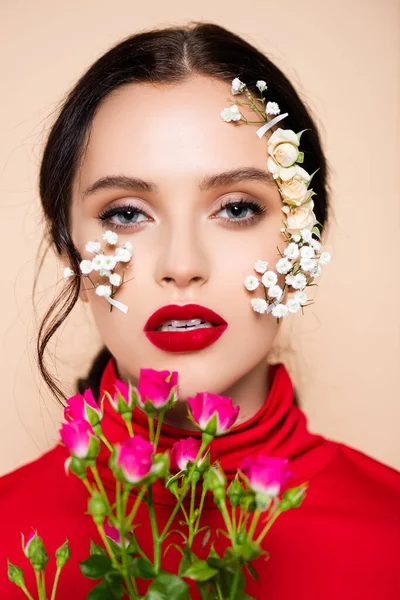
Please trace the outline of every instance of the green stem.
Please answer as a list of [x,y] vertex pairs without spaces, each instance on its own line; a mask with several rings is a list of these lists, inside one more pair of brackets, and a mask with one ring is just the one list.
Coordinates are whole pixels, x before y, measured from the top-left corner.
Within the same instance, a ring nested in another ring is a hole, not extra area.
[[260,510],[256,509],[253,515],[252,521],[248,532],[248,535],[251,540],[252,540],[254,535],[257,524],[261,514]]
[[160,435],[161,431],[162,424],[164,415],[165,414],[165,410],[161,411],[160,410],[159,417],[157,422],[157,426],[156,433],[154,443],[155,450],[157,451],[157,448]]
[[160,569],[161,555],[161,549],[162,535],[159,534],[157,522],[154,508],[153,497],[153,492],[151,484],[148,490],[148,503],[150,520],[153,538],[154,550],[154,568],[157,575]]
[[236,600],[236,594],[239,581],[239,579],[241,572],[241,568],[237,567],[235,570],[234,580],[233,581],[232,586],[230,591],[229,600]]
[[61,567],[58,567],[56,571],[54,580],[53,587],[50,600],[55,600],[56,592],[58,584],[59,577],[61,572]]
[[26,597],[30,600],[34,600],[33,596],[31,595],[24,584],[21,587],[22,591],[25,593]]
[[127,530],[129,530],[133,520],[136,515],[137,512],[147,487],[143,486],[142,487],[137,497],[130,513],[127,520],[127,524],[126,526]]
[[108,497],[97,469],[96,465],[90,467],[95,479],[96,483],[103,498],[108,508],[109,514],[111,511],[111,509]]
[[154,437],[154,420],[152,416],[148,416],[149,430],[149,434],[150,442],[153,443]]
[[232,524],[231,518],[230,518],[225,499],[224,500],[220,500],[218,505],[220,509],[226,526],[229,534],[231,538],[233,548],[236,548],[236,535],[233,529]]
[[135,580],[131,580],[128,570],[127,555],[125,543],[125,524],[124,522],[128,497],[129,493],[129,488],[125,488],[121,495],[121,486],[120,482],[117,482],[117,494],[116,498],[117,508],[117,517],[121,542],[121,546],[122,566],[123,564],[122,572],[128,594],[133,593],[133,596],[129,596],[132,598],[138,598],[138,592]]
[[196,484],[192,481],[191,488],[191,497],[190,504],[189,521],[188,526],[189,524],[189,548],[192,548],[191,547],[195,533],[195,523],[193,523],[194,519],[195,501],[195,496]]
[[257,539],[256,540],[256,544],[260,545],[262,541],[270,528],[281,512],[282,512],[279,507],[278,507],[275,512],[269,520]]
[[219,585],[218,580],[216,583],[216,588],[218,596],[218,599],[220,600],[224,600],[222,594],[221,589]]
[[41,577],[41,572],[35,570],[35,572],[37,587],[39,600],[46,600],[45,594],[45,590],[43,590],[43,581]]
[[97,527],[100,535],[102,539],[104,545],[112,561],[114,567],[118,570],[119,570],[119,564],[109,543],[106,536],[103,525],[101,524],[97,524]]
[[233,507],[232,505],[232,512],[231,510],[232,518],[232,525],[236,535],[237,535],[238,530],[237,525],[236,511],[236,507]]
[[202,511],[207,490],[203,486],[202,493],[199,508],[199,512],[197,518],[196,526],[195,530],[195,534],[196,534],[199,528],[200,524],[200,520]]

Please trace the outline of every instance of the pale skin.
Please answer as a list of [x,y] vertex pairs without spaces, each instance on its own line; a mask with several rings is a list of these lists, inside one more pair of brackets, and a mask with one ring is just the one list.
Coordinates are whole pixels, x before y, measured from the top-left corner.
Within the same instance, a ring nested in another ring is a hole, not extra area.
[[[220,116],[220,111],[231,104],[228,99],[246,99],[232,94],[228,83],[202,76],[193,76],[182,84],[166,85],[131,84],[117,90],[106,99],[93,120],[88,147],[74,181],[71,214],[72,239],[85,260],[94,257],[84,249],[87,241],[98,239],[107,253],[112,254],[114,249],[101,238],[108,228],[119,234],[118,246],[129,240],[132,244],[133,258],[124,278],[129,280],[116,293],[115,298],[130,307],[126,315],[95,294],[88,279],[82,276],[81,299],[89,304],[100,336],[115,358],[119,378],[137,384],[141,367],[179,372],[179,402],[166,416],[165,421],[181,428],[192,429],[187,417],[187,398],[204,391],[230,397],[235,405],[240,405],[240,421],[250,419],[264,404],[269,388],[267,357],[279,331],[277,319],[271,315],[255,313],[250,304],[250,298],[263,295],[262,287],[251,293],[243,286],[245,275],[256,275],[252,267],[257,259],[267,260],[273,271],[286,242],[280,230],[284,216],[278,188],[274,181],[241,180],[203,190],[198,187],[202,177],[238,168],[256,167],[267,173],[267,138],[258,139],[256,132],[260,125],[225,123]],[[220,314],[229,323],[226,332],[211,346],[196,352],[169,353],[155,347],[145,336],[143,328],[150,315],[163,305],[198,303]],[[113,175],[127,175],[154,182],[158,189],[152,192],[116,187],[96,191],[83,199],[84,191],[100,178]],[[237,202],[242,198],[267,210],[259,215],[251,208],[221,208],[224,202]],[[128,206],[132,211],[113,216],[105,223],[98,219],[100,212],[116,206]],[[241,110],[249,120],[260,121],[260,117],[245,106]],[[96,273],[92,274],[96,281],[108,283]],[[279,275],[278,284],[283,286],[283,275]],[[114,228],[118,223],[126,228]]]

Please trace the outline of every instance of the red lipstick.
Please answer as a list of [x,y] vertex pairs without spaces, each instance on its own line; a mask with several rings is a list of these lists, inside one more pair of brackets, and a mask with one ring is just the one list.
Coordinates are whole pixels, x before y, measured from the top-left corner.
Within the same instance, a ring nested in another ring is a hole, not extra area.
[[[162,350],[169,352],[184,352],[200,350],[209,346],[215,342],[224,332],[228,326],[227,322],[219,315],[213,311],[203,306],[195,304],[188,304],[183,306],[177,305],[169,305],[161,308],[151,315],[144,328],[145,334],[149,341]],[[213,326],[188,330],[176,331],[154,331],[166,322],[172,320],[191,320],[193,319],[200,319],[203,321],[210,322]]]

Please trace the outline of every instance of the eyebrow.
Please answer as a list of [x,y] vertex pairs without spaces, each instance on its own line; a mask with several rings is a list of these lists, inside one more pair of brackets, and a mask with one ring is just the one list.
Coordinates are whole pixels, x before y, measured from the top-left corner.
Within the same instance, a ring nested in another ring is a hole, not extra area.
[[[271,184],[275,185],[275,181],[269,171],[254,167],[241,167],[216,174],[210,174],[203,177],[199,184],[199,190],[204,191],[218,187],[234,184],[243,181],[251,181]],[[159,191],[157,184],[151,181],[146,181],[141,178],[123,175],[110,175],[98,179],[85,190],[82,196],[83,199],[92,194],[100,190],[115,188],[122,188],[127,190],[134,189],[150,193]]]

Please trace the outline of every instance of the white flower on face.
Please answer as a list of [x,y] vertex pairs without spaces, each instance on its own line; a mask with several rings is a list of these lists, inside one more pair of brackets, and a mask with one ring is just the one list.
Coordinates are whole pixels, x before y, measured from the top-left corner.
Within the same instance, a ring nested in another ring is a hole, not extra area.
[[310,246],[316,250],[316,251],[320,251],[322,247],[321,243],[317,240],[313,238],[309,241]]
[[322,252],[319,259],[320,264],[325,265],[329,263],[331,259],[331,254],[328,252]]
[[269,262],[258,259],[254,264],[254,269],[257,273],[264,274],[266,271],[268,267],[268,263]]
[[98,285],[96,288],[96,294],[99,296],[110,296],[111,294],[111,287],[108,285]]
[[287,307],[289,312],[294,313],[298,312],[300,309],[300,303],[296,298],[292,298],[287,301]]
[[278,104],[275,102],[268,102],[266,106],[266,114],[271,115],[277,115],[280,113],[280,109]]
[[300,266],[302,270],[306,272],[310,272],[314,269],[316,262],[316,260],[311,258],[302,258],[300,261]]
[[93,269],[98,271],[103,268],[104,268],[103,265],[104,254],[97,254],[92,260]]
[[94,267],[92,261],[93,260],[89,260],[85,259],[80,262],[80,269],[83,274],[88,274],[92,271]]
[[242,116],[240,112],[239,108],[236,104],[229,107],[222,109],[221,114],[220,112],[222,119],[226,122],[234,121],[238,121],[240,120]]
[[297,234],[292,234],[291,237],[292,240],[293,238],[293,241],[297,243],[301,240],[301,236]]
[[316,263],[314,266],[314,267],[310,273],[311,276],[315,279],[319,277],[321,273],[321,266],[316,261]]
[[288,245],[284,250],[284,255],[292,260],[298,258],[299,254],[299,248],[297,244],[293,242],[292,242],[288,244]]
[[281,318],[288,315],[288,311],[289,313],[287,306],[283,304],[278,304],[278,305],[274,307],[272,311],[272,315],[277,318]]
[[[312,197],[313,191],[308,189],[305,182],[303,178],[298,175],[296,175],[284,183],[283,181],[279,186],[279,188],[283,201],[287,204],[291,206],[299,206],[305,203]],[[284,144],[280,145],[284,147]]]
[[97,253],[100,249],[100,242],[96,241],[88,241],[85,247],[86,250],[91,253]]
[[128,249],[126,250],[132,251],[132,249],[133,247],[131,242],[128,241],[124,243],[122,247],[124,249]]
[[115,268],[116,264],[117,261],[115,257],[110,255],[104,255],[103,262],[103,268],[105,269],[112,270]]
[[293,298],[297,300],[300,304],[301,305],[305,305],[307,301],[307,294],[303,291],[297,291],[293,296]]
[[111,276],[111,270],[106,269],[102,269],[99,271],[99,275],[102,276],[107,276],[107,278],[110,274]]
[[306,285],[307,281],[305,275],[301,273],[299,273],[294,276],[291,285],[294,289],[297,289],[302,290]]
[[313,200],[309,200],[308,202],[301,206],[297,208],[290,208],[286,205],[282,207],[282,211],[286,213],[287,217],[287,231],[290,233],[298,233],[305,228],[311,228],[315,225],[316,221],[315,215],[313,211],[314,204]]
[[107,241],[110,245],[114,245],[117,243],[118,239],[118,235],[117,233],[112,231],[113,230],[106,230],[103,235],[103,239]]
[[258,80],[256,83],[256,86],[261,92],[266,90],[267,88],[266,82],[262,80]]
[[261,298],[252,298],[250,302],[252,307],[255,312],[262,314],[266,313],[268,306],[268,304],[265,299]]
[[239,78],[235,78],[232,80],[231,89],[231,93],[234,95],[242,93],[243,90],[246,84],[244,84]]
[[302,237],[305,242],[309,242],[312,238],[312,234],[310,230],[310,229],[305,228],[301,230],[300,233]]
[[291,274],[287,274],[285,278],[285,283],[288,285],[292,285],[292,284],[294,280],[295,276]]
[[244,284],[247,290],[251,291],[255,290],[258,286],[259,285],[259,281],[256,276],[250,275],[248,276],[246,276],[244,280]]
[[310,175],[301,167],[297,164],[287,167],[283,167],[278,163],[270,156],[267,161],[267,165],[268,169],[273,175],[274,179],[279,178],[283,181],[287,181],[297,175],[306,180],[307,182],[310,178]]
[[315,252],[313,248],[309,246],[305,245],[300,249],[300,254],[302,258],[313,258],[315,254]]
[[111,284],[115,286],[119,286],[121,282],[121,275],[117,274],[118,273],[114,273],[109,276],[109,280]]
[[263,285],[266,287],[270,287],[276,284],[278,278],[276,273],[272,271],[266,271],[263,275],[261,280]]
[[63,278],[66,279],[67,279],[73,275],[75,275],[74,274],[73,270],[69,267],[65,267],[63,273]]
[[127,262],[131,259],[132,255],[131,251],[127,249],[123,248],[116,248],[114,259],[117,262]]
[[280,258],[276,264],[276,270],[280,273],[284,274],[288,273],[291,269],[292,267],[292,263],[285,257],[281,258]]
[[281,287],[278,285],[272,285],[268,290],[268,296],[272,298],[276,298],[279,301],[281,299],[283,291]]

